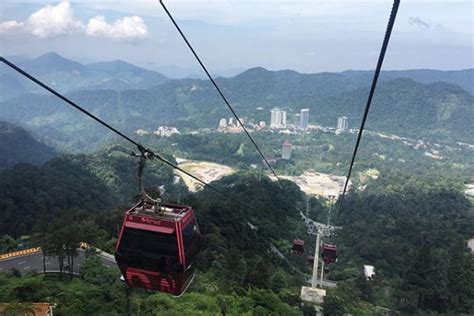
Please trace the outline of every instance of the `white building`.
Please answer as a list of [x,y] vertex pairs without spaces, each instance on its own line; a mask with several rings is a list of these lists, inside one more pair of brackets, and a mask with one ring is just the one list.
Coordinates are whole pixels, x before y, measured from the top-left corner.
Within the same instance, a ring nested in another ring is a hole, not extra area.
[[229,118],[228,123],[229,126],[233,126],[234,124],[234,118]]
[[220,119],[219,123],[219,127],[221,128],[225,128],[227,125],[227,120],[225,118],[221,118],[223,119]]
[[168,137],[174,134],[180,134],[180,133],[176,127],[160,126],[159,127],[156,131],[153,132],[153,133],[158,136],[164,137]]
[[368,280],[372,279],[375,274],[375,267],[371,265],[365,265],[363,266],[364,270],[364,274],[367,280]]
[[286,140],[282,145],[282,159],[289,160],[291,159],[291,155],[292,145],[289,141]]
[[140,136],[143,136],[149,134],[149,132],[142,129],[139,129],[135,131],[136,134]]
[[283,111],[277,108],[273,108],[271,111],[271,119],[270,128],[286,128],[287,115],[286,111]]
[[300,112],[300,117],[299,128],[303,130],[305,130],[308,128],[309,120],[309,109],[305,108],[307,109],[302,109]]
[[337,123],[337,129],[341,131],[345,131],[348,130],[348,118],[345,116],[341,117],[339,117]]

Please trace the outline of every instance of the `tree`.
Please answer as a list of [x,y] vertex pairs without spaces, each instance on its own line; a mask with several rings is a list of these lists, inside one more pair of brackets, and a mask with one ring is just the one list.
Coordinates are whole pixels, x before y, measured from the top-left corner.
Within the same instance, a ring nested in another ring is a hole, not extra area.
[[328,291],[326,296],[324,297],[323,308],[324,315],[333,316],[341,316],[347,313],[348,313],[348,308],[345,306],[347,305],[345,301],[336,291],[330,291],[332,290]]
[[468,314],[474,312],[474,271],[473,256],[465,246],[464,242],[462,241],[455,244],[448,253],[449,255],[447,272],[448,270],[448,290],[450,294],[448,300],[448,305],[450,309],[458,313],[464,313]]
[[417,309],[426,310],[434,310],[442,313],[446,311],[447,289],[446,279],[445,276],[441,258],[435,258],[432,253],[432,247],[430,243],[424,240],[417,250],[412,264],[404,277],[404,287],[407,291],[416,297],[414,302]]

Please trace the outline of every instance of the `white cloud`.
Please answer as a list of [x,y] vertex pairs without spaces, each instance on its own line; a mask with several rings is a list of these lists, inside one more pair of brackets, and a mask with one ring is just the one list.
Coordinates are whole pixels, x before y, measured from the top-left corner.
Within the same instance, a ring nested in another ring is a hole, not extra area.
[[31,14],[27,20],[23,22],[15,20],[0,22],[0,35],[11,36],[21,33],[30,34],[39,38],[52,38],[64,35],[75,34],[84,34],[88,36],[110,38],[124,40],[139,40],[145,38],[148,34],[148,29],[142,18],[138,16],[127,16],[121,19],[117,19],[111,24],[107,23],[104,16],[97,16],[89,20],[87,26],[79,19],[74,16],[74,12],[69,1],[63,1],[56,5],[48,5]]
[[84,24],[79,20],[75,18],[69,2],[65,1],[55,6],[48,5],[33,13],[28,19],[25,24],[27,30],[37,37],[42,38],[48,38],[80,32],[84,30]]
[[0,34],[9,33],[7,34],[13,35],[14,32],[18,32],[22,31],[23,27],[23,22],[18,22],[14,20],[10,20],[12,21],[8,21],[2,22],[0,24]]
[[142,39],[146,37],[148,32],[148,29],[142,18],[135,16],[126,17],[117,20],[112,24],[107,23],[104,16],[97,16],[91,19],[90,19],[87,25],[86,32],[87,35],[95,37],[101,37],[132,40]]

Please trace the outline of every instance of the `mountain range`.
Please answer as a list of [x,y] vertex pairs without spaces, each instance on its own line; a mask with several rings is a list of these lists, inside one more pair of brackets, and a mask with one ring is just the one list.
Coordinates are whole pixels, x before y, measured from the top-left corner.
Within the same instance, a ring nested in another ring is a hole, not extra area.
[[[98,116],[129,133],[140,128],[151,130],[161,125],[177,126],[181,130],[187,128],[216,127],[220,118],[232,115],[208,80],[192,79],[171,80],[159,73],[141,68],[122,61],[104,62],[85,65],[64,58],[54,53],[49,53],[36,59],[19,61],[19,65],[53,86]],[[430,137],[439,140],[456,140],[471,142],[474,131],[474,106],[473,87],[474,69],[454,71],[423,70],[389,71],[382,72],[369,117],[368,128],[414,138]],[[310,108],[310,122],[328,126],[334,126],[338,116],[348,116],[351,128],[358,126],[367,97],[372,75],[370,71],[347,71],[339,73],[302,74],[291,70],[271,71],[257,66],[231,78],[216,78],[219,85],[239,115],[255,122],[263,120],[268,122],[271,108],[280,107],[288,112],[290,120],[297,119],[296,115],[301,108]],[[17,122],[64,146],[81,150],[106,139],[107,135],[102,128],[54,96],[38,93],[39,89],[25,84],[25,80],[4,69],[0,74],[0,119]]]
[[[65,58],[55,53],[47,53],[35,59],[23,59],[15,64],[54,88],[62,92],[67,92],[84,89],[146,89],[167,81],[167,77],[160,73],[152,71],[118,60],[106,62],[102,62],[84,65],[74,61]],[[29,92],[38,93],[44,93],[44,90],[35,85],[2,64],[0,67],[0,101]]]

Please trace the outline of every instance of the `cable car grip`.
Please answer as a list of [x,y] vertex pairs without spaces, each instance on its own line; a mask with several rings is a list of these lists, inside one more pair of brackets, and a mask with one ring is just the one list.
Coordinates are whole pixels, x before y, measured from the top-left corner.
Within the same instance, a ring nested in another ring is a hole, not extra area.
[[140,201],[145,202],[150,202],[154,204],[154,211],[159,211],[161,208],[161,197],[154,199],[146,193],[144,185],[144,171],[147,159],[155,159],[155,153],[151,150],[138,143],[137,146],[139,153],[131,152],[131,156],[138,157],[138,185],[139,197]]

